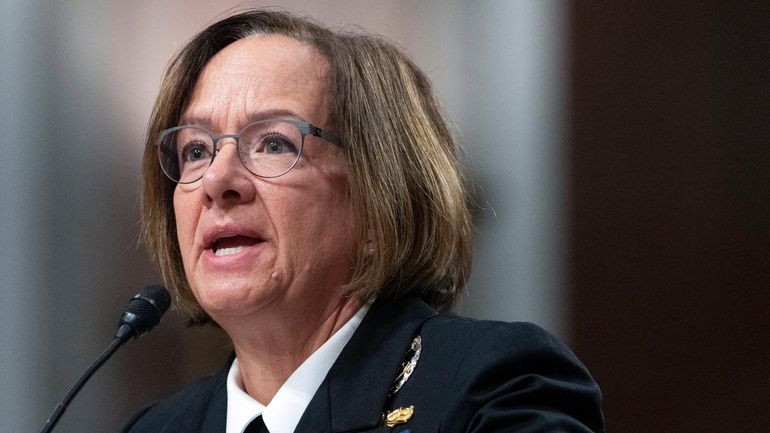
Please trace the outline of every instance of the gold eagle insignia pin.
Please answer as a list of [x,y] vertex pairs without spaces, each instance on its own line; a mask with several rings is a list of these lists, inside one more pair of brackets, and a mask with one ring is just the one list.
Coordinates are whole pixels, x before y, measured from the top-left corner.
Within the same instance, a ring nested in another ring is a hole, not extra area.
[[390,428],[400,424],[403,424],[410,420],[414,413],[414,406],[410,406],[405,408],[401,407],[388,412],[386,416],[386,425]]

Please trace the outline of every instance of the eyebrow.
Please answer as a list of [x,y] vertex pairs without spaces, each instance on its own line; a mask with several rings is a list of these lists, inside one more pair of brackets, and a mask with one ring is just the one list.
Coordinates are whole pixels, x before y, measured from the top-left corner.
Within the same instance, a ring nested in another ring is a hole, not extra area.
[[[294,112],[286,109],[270,109],[268,110],[264,110],[257,113],[249,113],[246,118],[246,122],[241,125],[241,127],[248,124],[264,120],[280,118],[288,118],[307,121]],[[207,129],[214,129],[211,119],[207,117],[189,116],[185,116],[180,119],[178,126],[187,125],[201,126]]]

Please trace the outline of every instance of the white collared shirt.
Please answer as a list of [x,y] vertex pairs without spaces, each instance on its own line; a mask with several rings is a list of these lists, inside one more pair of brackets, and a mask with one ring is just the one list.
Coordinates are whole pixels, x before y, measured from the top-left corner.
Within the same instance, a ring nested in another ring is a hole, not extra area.
[[226,433],[241,433],[254,418],[261,415],[266,426],[271,433],[293,433],[301,417],[326,375],[361,322],[372,303],[365,303],[359,311],[297,368],[277,392],[269,404],[265,406],[254,399],[244,392],[237,358],[233,361],[227,377],[227,410]]

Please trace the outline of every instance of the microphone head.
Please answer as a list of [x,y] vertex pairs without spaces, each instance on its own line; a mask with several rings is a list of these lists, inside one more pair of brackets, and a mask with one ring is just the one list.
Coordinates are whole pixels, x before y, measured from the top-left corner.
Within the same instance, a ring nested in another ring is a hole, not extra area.
[[156,326],[160,321],[161,317],[168,309],[171,303],[171,299],[168,292],[164,287],[157,285],[148,285],[139,293],[133,297],[126,308],[120,321],[118,330],[115,337],[125,341],[131,338],[142,336]]

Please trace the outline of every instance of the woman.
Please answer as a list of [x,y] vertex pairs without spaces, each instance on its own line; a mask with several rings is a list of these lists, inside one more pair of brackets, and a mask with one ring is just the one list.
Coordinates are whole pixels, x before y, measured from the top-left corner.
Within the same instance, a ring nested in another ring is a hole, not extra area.
[[472,246],[469,201],[460,173],[455,146],[426,77],[404,54],[387,42],[371,36],[335,33],[304,19],[276,11],[249,11],[224,19],[196,35],[170,63],[153,113],[144,156],[143,209],[144,236],[176,303],[195,322],[216,322],[233,341],[235,358],[218,373],[139,413],[124,430],[130,432],[235,432],[268,430],[272,433],[367,431],[601,431],[600,392],[584,367],[566,348],[534,325],[474,321],[443,313],[453,305],[469,274]]

